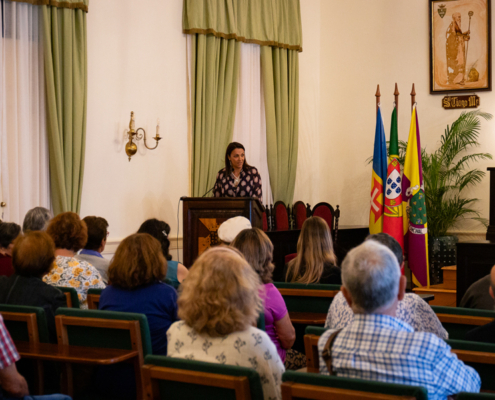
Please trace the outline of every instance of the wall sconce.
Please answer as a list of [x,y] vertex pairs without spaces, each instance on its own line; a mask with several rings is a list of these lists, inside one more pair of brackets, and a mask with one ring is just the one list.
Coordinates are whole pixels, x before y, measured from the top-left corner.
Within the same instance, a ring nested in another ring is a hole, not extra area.
[[[129,141],[126,143],[125,150],[130,162],[132,156],[137,152],[137,145],[133,141],[134,139],[137,143],[138,140],[144,139],[144,144],[147,149],[151,150],[156,149],[159,143],[158,142],[162,139],[159,135],[159,119],[157,123],[156,136],[152,138],[156,140],[156,145],[152,148],[147,146],[146,141],[146,131],[142,128],[135,129],[134,113],[135,112],[131,111],[131,116],[129,126],[129,130],[127,133]],[[144,133],[138,134],[140,130]]]

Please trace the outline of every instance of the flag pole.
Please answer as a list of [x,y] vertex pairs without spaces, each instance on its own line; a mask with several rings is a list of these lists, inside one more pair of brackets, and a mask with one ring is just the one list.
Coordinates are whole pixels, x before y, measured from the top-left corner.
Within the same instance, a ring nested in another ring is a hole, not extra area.
[[376,111],[378,114],[378,110],[380,105],[380,101],[381,93],[380,95],[379,83],[377,86],[377,90],[375,95],[376,97]]
[[411,106],[413,109],[415,102],[416,104],[416,95],[414,82],[412,86],[411,97]]
[[395,86],[394,97],[395,105],[397,116],[398,116],[399,97],[399,95],[398,86],[396,82]]

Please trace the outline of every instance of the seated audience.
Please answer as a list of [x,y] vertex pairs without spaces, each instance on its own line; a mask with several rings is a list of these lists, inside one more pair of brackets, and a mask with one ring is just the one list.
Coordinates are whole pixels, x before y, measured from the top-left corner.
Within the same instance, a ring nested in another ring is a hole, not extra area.
[[51,218],[53,217],[51,211],[43,207],[36,207],[28,211],[24,219],[22,229],[24,233],[31,231],[45,231]]
[[477,309],[488,310],[493,311],[495,307],[495,302],[489,291],[491,284],[492,279],[490,273],[484,277],[478,280],[471,285],[469,287],[462,298],[459,307]]
[[260,377],[265,400],[281,399],[281,377],[284,371],[284,366],[273,343],[265,332],[254,327],[262,307],[259,295],[259,279],[249,265],[237,250],[222,246],[209,249],[200,256],[191,268],[188,277],[181,286],[181,292],[179,298],[179,316],[182,320],[173,324],[168,331],[168,356],[220,364],[235,365],[256,369]]
[[290,319],[284,299],[272,282],[272,274],[274,267],[272,263],[273,251],[273,245],[270,240],[264,232],[257,228],[252,228],[241,231],[232,242],[231,246],[239,250],[244,256],[247,261],[258,275],[264,289],[261,293],[264,302],[265,330],[276,346],[279,356],[284,363],[287,369],[297,369],[305,366],[305,356],[294,350],[290,350],[295,341],[295,330]]
[[252,228],[251,222],[247,218],[240,216],[234,217],[228,219],[221,224],[217,231],[218,237],[222,243],[227,245],[231,243],[239,233],[243,230]]
[[307,284],[311,283],[332,284],[341,284],[341,270],[336,265],[337,260],[333,248],[333,242],[331,236],[330,230],[325,220],[319,217],[309,217],[303,224],[297,245],[297,256],[286,265],[284,269],[285,282],[294,282]]
[[15,272],[11,277],[0,279],[0,303],[5,304],[42,307],[45,312],[51,341],[56,343],[55,312],[59,307],[66,307],[66,297],[60,290],[49,285],[42,281],[42,277],[50,270],[55,259],[55,245],[50,236],[45,232],[30,232],[20,236],[14,241],[13,256],[13,265]]
[[[396,318],[412,326],[415,331],[432,333],[443,339],[448,339],[448,333],[444,328],[436,315],[430,306],[419,296],[413,293],[406,293],[404,297],[398,304],[397,309]],[[354,314],[351,308],[348,304],[342,292],[339,292],[335,297],[330,306],[325,325],[326,328],[335,329],[341,329],[349,325],[353,322]],[[404,265],[402,249],[399,243],[391,236],[385,233],[370,235],[365,240],[372,240],[382,244],[392,251],[402,269]]]
[[57,394],[31,397],[24,397],[29,395],[29,390],[26,380],[17,370],[15,362],[19,360],[20,357],[14,344],[4,324],[2,316],[0,314],[0,380],[1,384],[0,389],[0,399],[7,400],[12,400],[22,398],[26,400],[72,400],[69,396]]
[[163,221],[160,221],[156,219],[149,219],[141,225],[137,233],[147,233],[156,239],[160,242],[163,255],[165,257],[167,264],[167,270],[165,279],[175,288],[177,289],[182,281],[185,279],[189,271],[185,266],[176,261],[172,261],[172,257],[169,253],[170,242],[168,236],[170,232],[170,226]]
[[[487,324],[477,327],[470,331],[466,335],[465,340],[471,341],[491,343],[495,343],[495,320]],[[490,283],[489,287],[487,291],[489,296],[493,299],[495,298],[495,266],[492,267],[490,275],[488,275],[490,278]]]
[[43,281],[53,286],[72,287],[77,291],[81,308],[87,309],[87,291],[91,288],[104,289],[105,285],[102,280],[101,276],[95,267],[85,261],[82,261],[75,258],[76,253],[87,243],[87,228],[85,223],[80,219],[78,215],[72,212],[66,212],[58,215],[51,220],[48,226],[47,231],[54,241],[56,249],[55,254],[56,257],[51,270],[43,277]]
[[174,288],[161,282],[166,274],[166,265],[159,242],[148,234],[133,234],[122,241],[118,247],[109,268],[109,285],[100,295],[99,309],[104,310],[139,313],[147,315],[154,355],[167,355],[167,340],[166,333],[172,323],[177,320],[177,294]]
[[108,284],[108,269],[110,261],[103,257],[101,253],[104,251],[106,245],[108,233],[108,223],[104,218],[93,216],[88,216],[83,219],[87,227],[88,238],[84,247],[76,257],[79,260],[86,261],[95,267],[100,274],[104,283]]
[[368,240],[348,253],[342,265],[343,294],[355,315],[352,323],[340,331],[328,330],[321,337],[318,343],[320,362],[320,372],[339,376],[402,384],[422,386],[426,388],[429,400],[442,399],[460,392],[478,392],[480,388],[480,377],[476,371],[459,360],[445,341],[430,333],[424,332],[415,332],[410,325],[396,318],[398,302],[402,300],[405,294],[406,278],[401,276],[400,267],[396,257],[387,247],[373,240]]
[[14,223],[0,222],[0,276],[11,276],[14,272],[12,264],[12,255],[13,243],[15,239],[19,236],[21,230],[20,226]]

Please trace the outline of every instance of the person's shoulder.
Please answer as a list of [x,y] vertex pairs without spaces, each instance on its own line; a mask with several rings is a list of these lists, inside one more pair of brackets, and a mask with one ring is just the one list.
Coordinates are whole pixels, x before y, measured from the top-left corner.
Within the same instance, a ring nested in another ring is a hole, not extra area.
[[217,174],[218,179],[219,178],[223,177],[226,173],[226,169],[225,167],[221,169],[220,169]]
[[259,175],[259,173],[256,167],[251,166],[249,167],[247,172],[250,174],[255,175]]
[[495,320],[489,323],[482,326],[477,327],[469,331],[465,336],[465,340],[479,342],[491,343],[495,343]]
[[164,282],[160,281],[150,285],[150,288],[154,291],[158,292],[162,294],[173,298],[177,298],[177,292],[175,288],[174,288],[170,285]]
[[277,350],[273,342],[265,331],[262,330],[255,327],[250,326],[246,331],[240,332],[235,332],[230,335],[241,337],[242,340],[246,341],[247,347],[250,351],[264,353],[268,350],[277,355]]

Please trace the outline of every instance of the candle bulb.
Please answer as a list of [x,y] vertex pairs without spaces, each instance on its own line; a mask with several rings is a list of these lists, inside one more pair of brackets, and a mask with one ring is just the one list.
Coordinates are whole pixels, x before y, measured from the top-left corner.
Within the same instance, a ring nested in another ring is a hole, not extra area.
[[160,120],[158,117],[157,122],[156,135],[159,136],[159,134]]

